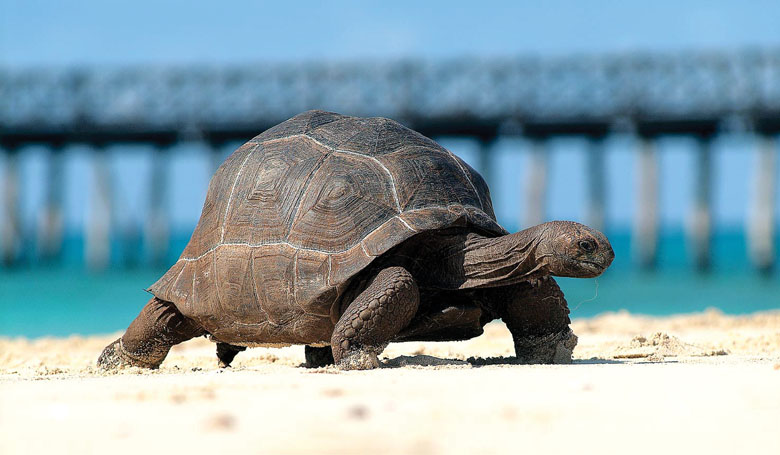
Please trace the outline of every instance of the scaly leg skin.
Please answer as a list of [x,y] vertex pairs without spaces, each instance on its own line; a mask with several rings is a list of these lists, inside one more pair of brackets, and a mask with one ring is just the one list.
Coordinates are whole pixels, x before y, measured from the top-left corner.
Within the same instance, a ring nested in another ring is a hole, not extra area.
[[112,369],[132,366],[157,369],[167,355],[172,346],[206,333],[197,323],[181,314],[173,303],[154,298],[152,298],[137,317],[130,325],[123,336],[112,343],[105,348],[98,359],[97,364],[102,369]]
[[371,369],[379,366],[378,355],[395,336],[410,322],[417,310],[419,302],[419,293],[418,288],[411,274],[402,267],[389,267],[379,272],[368,287],[352,301],[335,326],[331,341],[334,360],[339,368],[348,370],[357,369]]
[[505,297],[506,304],[500,308],[499,314],[512,334],[518,362],[528,364],[568,364],[572,362],[572,354],[577,342],[577,338],[569,327],[570,321],[567,303],[562,292],[552,277],[546,277],[533,284],[523,284],[506,289],[511,294]]
[[230,366],[235,357],[238,353],[246,350],[247,348],[243,346],[239,346],[233,345],[226,343],[221,342],[217,342],[217,346],[216,351],[219,362],[218,364],[220,368],[226,368]]
[[319,368],[334,364],[335,363],[332,350],[330,346],[316,347],[305,345],[305,356],[306,362],[304,366],[307,368]]

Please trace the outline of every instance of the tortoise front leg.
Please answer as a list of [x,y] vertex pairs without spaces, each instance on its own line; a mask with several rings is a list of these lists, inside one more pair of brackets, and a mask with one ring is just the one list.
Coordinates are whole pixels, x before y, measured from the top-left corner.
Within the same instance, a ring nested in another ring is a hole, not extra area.
[[510,286],[506,288],[507,295],[503,296],[505,304],[498,306],[498,314],[506,324],[513,337],[517,359],[522,363],[534,364],[538,363],[551,364],[571,363],[573,350],[577,343],[577,338],[570,328],[569,308],[562,292],[552,277],[546,277],[533,284],[524,283],[516,286]]
[[135,366],[149,368],[157,368],[165,358],[172,346],[206,333],[197,323],[181,314],[173,303],[154,298],[152,298],[137,317],[130,325],[123,336],[106,347],[101,354],[97,362],[99,367],[108,369],[129,366]]
[[331,341],[331,346],[336,364],[343,369],[367,369],[379,367],[378,355],[395,336],[410,322],[417,310],[419,302],[419,293],[418,288],[411,274],[402,267],[389,267],[379,272],[367,288],[353,300],[335,326]]

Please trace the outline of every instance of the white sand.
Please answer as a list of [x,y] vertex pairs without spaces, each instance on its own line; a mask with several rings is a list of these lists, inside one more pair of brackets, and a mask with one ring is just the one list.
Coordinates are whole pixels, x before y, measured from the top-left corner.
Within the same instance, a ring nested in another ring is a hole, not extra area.
[[393,367],[361,372],[342,372],[332,368],[310,370],[297,367],[303,360],[303,347],[276,349],[258,348],[239,354],[232,369],[217,370],[213,343],[200,339],[175,348],[160,370],[153,372],[132,369],[108,376],[92,367],[102,347],[117,336],[57,339],[0,339],[0,453],[308,453],[440,453],[780,453],[780,311],[735,318],[711,312],[694,315],[650,319],[620,313],[574,322],[573,329],[580,338],[573,366],[470,365],[461,361],[471,356],[487,357],[512,355],[511,339],[503,324],[491,324],[483,337],[461,343],[408,343],[389,346],[384,355],[390,364],[417,363],[436,365]]

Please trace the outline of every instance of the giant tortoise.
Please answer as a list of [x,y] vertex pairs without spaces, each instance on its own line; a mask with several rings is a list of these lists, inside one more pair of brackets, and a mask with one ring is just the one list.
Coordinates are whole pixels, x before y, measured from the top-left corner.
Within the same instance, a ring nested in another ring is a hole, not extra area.
[[501,317],[512,334],[517,360],[523,363],[568,363],[577,339],[570,329],[567,302],[552,276],[597,277],[609,266],[615,256],[604,234],[574,222],[552,221],[511,234],[497,224],[487,184],[472,167],[432,140],[390,119],[351,117],[323,111],[307,111],[263,132],[230,155],[212,177],[199,223],[179,260],[148,290],[153,296],[123,336],[104,349],[97,363],[106,368],[124,366],[159,367],[172,346],[202,334],[216,342],[220,366],[228,366],[238,352],[252,346],[305,345],[307,366],[322,366],[333,363],[344,369],[365,369],[379,366],[378,356],[389,342],[462,340],[479,336],[488,322]]

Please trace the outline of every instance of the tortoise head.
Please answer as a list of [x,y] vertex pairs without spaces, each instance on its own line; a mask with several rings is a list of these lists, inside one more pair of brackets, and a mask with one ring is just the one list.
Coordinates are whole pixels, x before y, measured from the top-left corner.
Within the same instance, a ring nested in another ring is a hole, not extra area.
[[601,232],[575,222],[561,221],[551,221],[511,234],[493,238],[484,237],[474,234],[467,239],[463,261],[464,281],[460,288],[494,287],[513,284],[546,275],[587,278],[600,276],[614,259],[614,253],[609,242]]
[[536,231],[538,240],[535,253],[536,259],[544,263],[545,267],[553,276],[590,278],[601,275],[612,262],[614,258],[614,253],[610,243],[601,232],[579,223],[567,221],[552,221],[528,229]]

